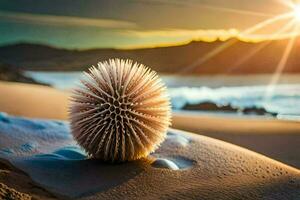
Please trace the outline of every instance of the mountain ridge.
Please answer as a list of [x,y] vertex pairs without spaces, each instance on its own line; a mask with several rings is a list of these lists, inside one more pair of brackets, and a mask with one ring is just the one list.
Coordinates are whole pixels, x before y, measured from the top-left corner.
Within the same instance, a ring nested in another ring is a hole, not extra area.
[[[132,49],[122,49],[106,48],[79,50],[80,49],[66,49],[40,44],[21,43],[8,45],[0,47],[0,62],[9,64],[24,70],[53,71],[79,71],[84,70],[100,61],[118,57],[119,58],[130,59],[146,65],[161,73],[186,74],[253,74],[274,73],[288,43],[288,39],[266,41],[254,43],[241,41],[237,39],[232,39],[225,41],[218,40],[214,42],[193,41],[189,43],[176,46]],[[300,73],[300,61],[299,57],[300,47],[300,38],[297,38],[293,49],[282,72],[285,73]],[[215,56],[213,52],[218,52]]]

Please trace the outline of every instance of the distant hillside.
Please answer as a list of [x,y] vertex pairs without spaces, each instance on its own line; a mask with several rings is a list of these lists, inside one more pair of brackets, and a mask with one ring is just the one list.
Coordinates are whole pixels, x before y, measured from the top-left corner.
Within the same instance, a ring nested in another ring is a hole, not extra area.
[[31,78],[24,75],[23,72],[15,67],[8,64],[6,64],[0,63],[0,81],[6,81],[15,82],[28,83],[35,84],[46,85],[50,86],[47,84],[41,83]]
[[[259,43],[248,43],[232,39],[226,42],[218,41],[210,43],[204,42],[192,42],[188,44],[179,46],[153,48],[128,50],[108,49],[72,50],[60,49],[44,45],[28,44],[25,43],[5,46],[0,47],[0,61],[16,66],[22,69],[39,70],[50,70],[71,71],[84,70],[100,61],[115,57],[122,58],[128,58],[139,62],[151,67],[159,72],[167,73],[198,74],[244,74],[267,73],[273,73],[281,58],[288,41],[287,40],[267,41]],[[283,73],[300,73],[300,39],[297,40],[284,69]],[[217,51],[224,49],[216,55],[211,57],[213,51]],[[227,49],[222,47],[228,45]]]

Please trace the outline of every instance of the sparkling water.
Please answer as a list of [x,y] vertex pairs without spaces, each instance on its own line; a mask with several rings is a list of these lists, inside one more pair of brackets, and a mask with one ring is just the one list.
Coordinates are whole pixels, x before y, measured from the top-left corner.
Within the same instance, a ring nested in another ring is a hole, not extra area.
[[[279,81],[278,85],[270,87],[268,83],[272,76],[266,75],[244,76],[203,76],[199,77],[193,76],[182,76],[162,75],[163,80],[165,81],[169,89],[169,93],[172,101],[172,108],[175,110],[181,110],[185,104],[197,104],[203,102],[211,102],[220,105],[230,105],[238,109],[249,108],[249,107],[264,108],[267,112],[278,113],[277,118],[295,120],[300,120],[300,75],[284,75]],[[41,82],[51,84],[53,87],[64,90],[69,90],[77,84],[82,76],[82,72],[35,72],[29,71],[25,74]]]

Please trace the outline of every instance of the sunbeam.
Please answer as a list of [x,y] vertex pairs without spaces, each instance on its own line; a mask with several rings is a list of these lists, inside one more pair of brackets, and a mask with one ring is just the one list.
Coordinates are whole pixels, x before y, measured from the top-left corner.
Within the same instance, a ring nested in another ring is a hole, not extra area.
[[[188,5],[196,6],[198,7],[205,8],[213,10],[217,10],[222,12],[226,12],[239,14],[244,15],[249,15],[261,17],[270,17],[276,15],[274,14],[269,14],[255,11],[238,9],[231,8],[225,7],[221,7],[206,3],[200,2],[196,0],[197,1],[172,1],[172,3],[178,5],[183,5],[181,6]],[[165,3],[165,1],[163,0],[156,0],[153,2],[161,3]],[[171,1],[169,2],[170,4],[171,2]],[[140,0],[139,2],[141,2]],[[286,5],[285,3],[284,5]]]
[[278,35],[280,35],[285,32],[292,28],[295,22],[295,20],[292,20],[281,29],[270,35],[269,40],[265,42],[264,42],[258,46],[258,47],[254,49],[248,54],[237,60],[237,62],[230,68],[225,72],[228,73],[229,73],[236,69],[241,65],[247,61],[259,52],[269,44],[270,44],[272,40],[276,39]]
[[253,26],[245,30],[239,35],[244,36],[246,36],[244,35],[250,34],[267,26],[268,25],[272,24],[278,21],[293,17],[293,13],[284,13],[286,14],[279,15],[268,19]]
[[[186,73],[191,71],[192,70],[196,67],[206,62],[210,59],[217,55],[228,48],[233,45],[238,41],[236,40],[228,40],[223,44],[217,47],[203,56],[201,57],[191,64],[185,67],[184,66],[180,72],[181,73]],[[239,34],[240,36],[238,37],[242,37],[244,35],[250,34],[267,26],[280,20],[286,19],[294,16],[293,15],[292,13],[286,13],[281,15],[280,15],[270,18],[255,25],[245,30]]]
[[290,8],[293,8],[295,3],[291,0],[276,0],[274,1],[278,2],[283,5]]
[[215,10],[219,10],[220,11],[233,13],[245,15],[250,15],[262,17],[271,17],[275,15],[276,14],[269,14],[257,12],[245,10],[231,9],[233,8],[220,7],[208,5],[203,5],[202,3],[201,7]]
[[[289,57],[294,45],[296,39],[296,35],[292,36],[294,37],[291,37],[284,51],[283,55],[280,60],[269,83],[267,89],[265,97],[266,101],[267,100],[271,98],[274,91],[276,87],[276,85],[279,80],[283,70],[284,69]],[[294,31],[296,32],[299,31],[299,27],[298,23],[295,27]]]
[[182,73],[188,72],[198,66],[204,63],[224,50],[236,43],[236,40],[228,40],[223,44],[215,48],[211,51],[206,54],[195,61],[195,62],[188,66],[181,69],[183,70],[179,71]]
[[300,4],[296,4],[293,9],[293,13],[296,20],[300,21]]

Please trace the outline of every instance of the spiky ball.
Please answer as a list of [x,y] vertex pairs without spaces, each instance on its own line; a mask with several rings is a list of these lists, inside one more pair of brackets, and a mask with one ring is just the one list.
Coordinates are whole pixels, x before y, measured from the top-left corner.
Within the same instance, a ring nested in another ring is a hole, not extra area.
[[129,60],[114,59],[104,62],[98,63],[98,67],[91,67],[78,88],[74,90],[71,100],[70,115],[72,134],[77,141],[92,157],[106,161],[116,162],[135,160],[146,156],[157,148],[164,139],[170,122],[170,102],[166,92],[166,87],[155,72],[141,64],[135,63]]

